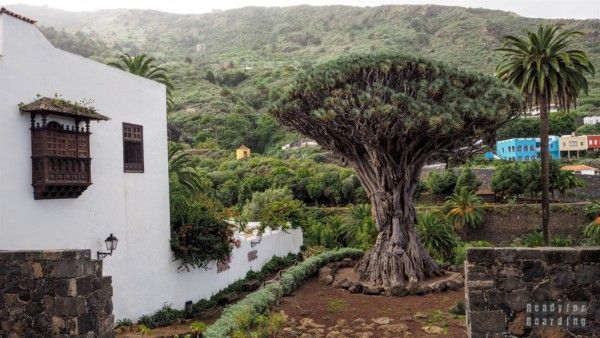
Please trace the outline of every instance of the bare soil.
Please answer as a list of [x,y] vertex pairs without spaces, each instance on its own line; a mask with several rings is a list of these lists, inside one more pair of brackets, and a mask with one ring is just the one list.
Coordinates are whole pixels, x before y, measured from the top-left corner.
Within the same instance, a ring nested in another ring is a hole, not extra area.
[[[346,290],[320,284],[317,277],[313,277],[305,282],[293,295],[282,298],[279,307],[274,310],[282,311],[289,317],[287,322],[307,322],[306,318],[317,324],[312,327],[317,328],[322,324],[323,334],[315,334],[319,329],[311,331],[313,337],[337,337],[337,333],[341,333],[340,337],[450,337],[462,338],[467,337],[464,317],[455,317],[446,311],[460,301],[464,301],[464,290],[415,296],[395,297],[366,295],[350,293]],[[378,324],[373,321],[383,317],[389,318],[389,324],[404,324],[408,327],[405,332],[390,333],[386,326]],[[427,326],[436,326],[443,329],[443,333],[429,333],[425,331]],[[288,328],[282,337],[296,337],[299,336]],[[373,324],[371,330],[365,330],[365,326],[359,327],[362,322]],[[344,329],[340,323],[347,323]],[[294,331],[298,331],[297,324]]]

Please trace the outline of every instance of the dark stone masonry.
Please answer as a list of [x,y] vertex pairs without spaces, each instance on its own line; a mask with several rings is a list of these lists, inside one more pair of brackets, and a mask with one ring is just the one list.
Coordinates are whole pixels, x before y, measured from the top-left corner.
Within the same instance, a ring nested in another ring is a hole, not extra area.
[[114,337],[114,319],[112,313],[112,294],[111,277],[102,277],[102,261],[91,260],[89,250],[67,250],[63,251],[0,251],[0,337]]
[[600,247],[590,248],[476,248],[468,249],[465,267],[465,283],[467,322],[469,337],[476,338],[509,337],[600,337]]

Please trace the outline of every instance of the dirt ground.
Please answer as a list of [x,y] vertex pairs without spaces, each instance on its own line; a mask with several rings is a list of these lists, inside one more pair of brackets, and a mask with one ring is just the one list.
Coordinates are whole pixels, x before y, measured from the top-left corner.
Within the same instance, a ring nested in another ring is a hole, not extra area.
[[464,301],[464,290],[418,296],[394,297],[352,294],[345,290],[319,284],[317,277],[313,277],[301,286],[292,296],[284,297],[276,311],[283,311],[288,317],[288,324],[281,337],[325,337],[329,338],[342,337],[451,337],[462,338],[467,337],[464,317],[457,318],[446,311],[458,301]]

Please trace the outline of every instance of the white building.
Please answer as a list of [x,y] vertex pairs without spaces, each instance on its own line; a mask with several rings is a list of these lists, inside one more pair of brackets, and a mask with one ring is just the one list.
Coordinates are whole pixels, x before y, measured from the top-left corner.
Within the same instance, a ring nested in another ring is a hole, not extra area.
[[312,139],[304,138],[305,139],[300,139],[290,143],[286,144],[280,148],[283,150],[292,149],[292,148],[311,147],[318,147],[318,143]]
[[[136,320],[140,315],[154,312],[167,302],[178,308],[183,308],[185,301],[206,298],[243,276],[251,268],[258,269],[275,254],[280,255],[298,251],[302,241],[301,231],[275,232],[263,238],[259,245],[251,249],[250,241],[242,241],[241,247],[235,249],[229,269],[218,274],[213,263],[211,269],[178,273],[169,245],[169,203],[166,108],[165,87],[160,84],[55,48],[36,27],[33,21],[1,8],[0,13],[0,174],[0,250],[91,249],[93,254],[105,250],[104,239],[112,232],[119,240],[117,250],[104,260],[104,274],[112,276],[114,317]],[[53,99],[57,95],[72,102],[90,100],[100,116],[88,109],[69,105],[62,100]],[[249,262],[247,252],[256,249],[258,258]],[[86,120],[101,120],[89,124],[91,135],[85,131]],[[77,131],[72,127],[77,119],[79,124]],[[19,109],[19,103],[29,104]]]
[[592,125],[599,124],[600,122],[600,116],[591,116],[587,117],[584,117],[583,120],[584,125]]

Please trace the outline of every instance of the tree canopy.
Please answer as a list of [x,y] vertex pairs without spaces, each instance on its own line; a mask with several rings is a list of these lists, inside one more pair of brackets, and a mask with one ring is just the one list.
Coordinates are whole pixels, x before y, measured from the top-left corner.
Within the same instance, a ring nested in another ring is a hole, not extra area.
[[273,112],[274,116],[283,124],[316,140],[324,147],[336,151],[346,159],[361,157],[371,148],[389,149],[391,155],[400,158],[399,154],[408,151],[416,155],[430,154],[432,150],[440,151],[463,145],[469,145],[490,133],[517,115],[521,108],[521,98],[509,87],[501,84],[493,78],[449,68],[440,63],[401,55],[384,53],[372,55],[352,55],[328,62],[300,75],[293,88]]

